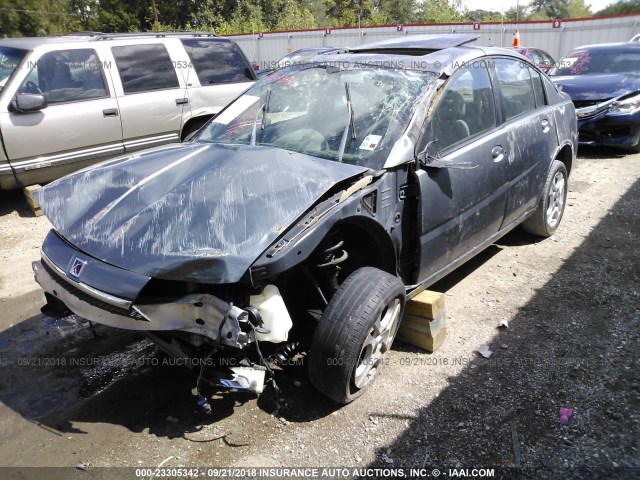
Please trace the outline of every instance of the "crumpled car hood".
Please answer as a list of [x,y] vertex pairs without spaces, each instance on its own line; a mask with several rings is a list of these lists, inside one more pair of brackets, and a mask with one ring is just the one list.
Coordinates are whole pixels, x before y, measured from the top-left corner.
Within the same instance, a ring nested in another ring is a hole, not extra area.
[[128,270],[158,278],[209,283],[230,283],[238,281],[255,259],[324,194],[336,183],[366,172],[366,168],[339,163],[271,147],[193,143],[167,146],[101,164],[57,180],[37,192],[36,197],[42,209],[59,233],[74,246],[97,259]]
[[618,97],[636,91],[640,90],[640,74],[632,73],[622,73],[618,74],[596,75],[556,76],[550,77],[554,83],[561,87],[562,91],[568,94],[573,101],[594,100],[606,100]]

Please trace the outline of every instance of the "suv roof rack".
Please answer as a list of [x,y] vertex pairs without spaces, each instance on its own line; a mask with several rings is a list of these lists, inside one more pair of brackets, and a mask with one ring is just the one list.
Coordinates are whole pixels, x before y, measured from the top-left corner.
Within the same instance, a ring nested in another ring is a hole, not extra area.
[[63,37],[92,37],[91,40],[105,40],[121,38],[133,38],[138,37],[157,38],[161,38],[173,36],[211,37],[217,37],[216,33],[203,31],[192,31],[173,31],[151,32],[138,32],[116,33],[107,33],[90,31],[69,33],[61,35]]
[[430,35],[415,35],[404,37],[390,39],[349,48],[350,52],[370,52],[396,50],[411,50],[415,51],[424,50],[431,51],[438,50],[460,46],[477,40],[480,36],[469,34],[432,34]]

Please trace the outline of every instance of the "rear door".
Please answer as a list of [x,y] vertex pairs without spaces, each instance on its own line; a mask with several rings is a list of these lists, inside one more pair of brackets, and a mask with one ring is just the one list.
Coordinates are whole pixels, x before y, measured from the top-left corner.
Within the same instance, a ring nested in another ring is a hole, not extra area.
[[421,251],[420,279],[427,278],[476,248],[497,232],[502,222],[506,203],[508,187],[507,137],[505,131],[499,128],[495,100],[488,70],[484,62],[479,62],[474,66],[470,66],[459,71],[447,82],[434,107],[430,122],[432,133],[431,138],[437,146],[439,157],[432,167],[427,164],[418,175],[420,187],[421,223],[420,243]]
[[103,62],[96,49],[79,46],[51,50],[41,54],[37,51],[25,62],[27,73],[20,83],[16,93],[41,93],[48,99],[48,106],[40,111],[25,113],[11,112],[6,104],[0,110],[0,126],[6,150],[17,178],[22,183],[35,183],[49,181],[82,166],[82,162],[113,156],[123,152],[122,131],[113,87],[103,69]]
[[169,49],[173,42],[180,47],[177,39],[152,42],[142,40],[138,43],[112,46],[111,50],[116,68],[111,70],[113,75],[117,77],[116,90],[118,103],[122,124],[124,146],[126,152],[137,150],[180,140],[180,133],[184,120],[189,114],[189,105],[184,78],[177,70],[182,63],[187,63],[187,59],[179,56],[179,50],[170,55]]
[[186,38],[181,41],[189,57],[190,63],[193,69],[185,70],[188,75],[187,83],[193,117],[216,114],[223,108],[248,88],[255,80],[253,69],[239,47],[228,39],[207,37],[205,38]]
[[494,64],[504,123],[503,127],[508,133],[509,153],[508,157],[509,177],[509,191],[503,226],[506,226],[519,219],[526,213],[536,207],[546,175],[546,170],[558,146],[553,109],[547,103],[540,74],[523,61],[509,58],[497,58],[491,63]]

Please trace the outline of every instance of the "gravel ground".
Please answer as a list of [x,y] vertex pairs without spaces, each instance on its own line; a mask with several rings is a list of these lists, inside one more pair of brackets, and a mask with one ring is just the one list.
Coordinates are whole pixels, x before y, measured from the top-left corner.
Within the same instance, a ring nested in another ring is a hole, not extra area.
[[[212,398],[213,415],[200,414],[190,393],[196,374],[169,362],[152,344],[132,333],[97,327],[97,337],[75,316],[56,321],[38,314],[43,298],[32,278],[30,266],[50,225],[45,217],[33,218],[19,193],[0,193],[0,403],[0,466],[17,468],[0,470],[1,478],[25,478],[50,474],[65,478],[136,478],[133,470],[114,471],[100,467],[177,467],[286,467],[411,468],[440,469],[445,477],[474,468],[495,469],[495,475],[531,478],[640,478],[640,374],[638,356],[640,337],[640,156],[599,149],[583,151],[572,172],[568,204],[561,227],[553,238],[540,241],[516,230],[432,288],[446,293],[448,341],[433,355],[396,341],[383,372],[369,392],[351,404],[340,408],[316,393],[305,376],[304,361],[277,374],[285,403],[276,416],[270,389],[260,397],[226,393]],[[574,414],[567,426],[559,422],[559,408],[571,408]],[[67,467],[56,472],[24,468],[43,466]],[[493,352],[489,359],[477,354],[483,344]],[[81,463],[92,464],[87,472],[74,468]]]

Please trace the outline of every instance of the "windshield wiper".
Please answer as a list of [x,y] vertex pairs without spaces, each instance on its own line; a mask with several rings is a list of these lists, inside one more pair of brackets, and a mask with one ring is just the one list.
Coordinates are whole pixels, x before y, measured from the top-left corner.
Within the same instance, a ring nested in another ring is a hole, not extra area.
[[353,111],[349,85],[345,81],[345,87],[347,103],[348,110],[349,120],[347,124],[343,133],[340,145],[336,158],[338,162],[342,162],[343,155],[346,147],[346,142],[348,133],[350,128],[352,132],[351,139],[350,143],[357,138],[356,135],[354,121],[354,115]]
[[271,89],[268,89],[266,99],[263,110],[262,122],[261,123],[261,132],[260,143],[262,143],[265,128],[266,124],[267,113],[269,112],[270,98],[272,93]]
[[270,100],[271,92],[271,88],[267,92],[266,100],[264,104],[257,110],[253,125],[250,144],[251,146],[255,146],[256,137],[256,133],[258,121],[258,117],[261,111],[262,112],[261,127],[261,140],[262,142],[262,137],[264,133],[266,114],[268,110]]

